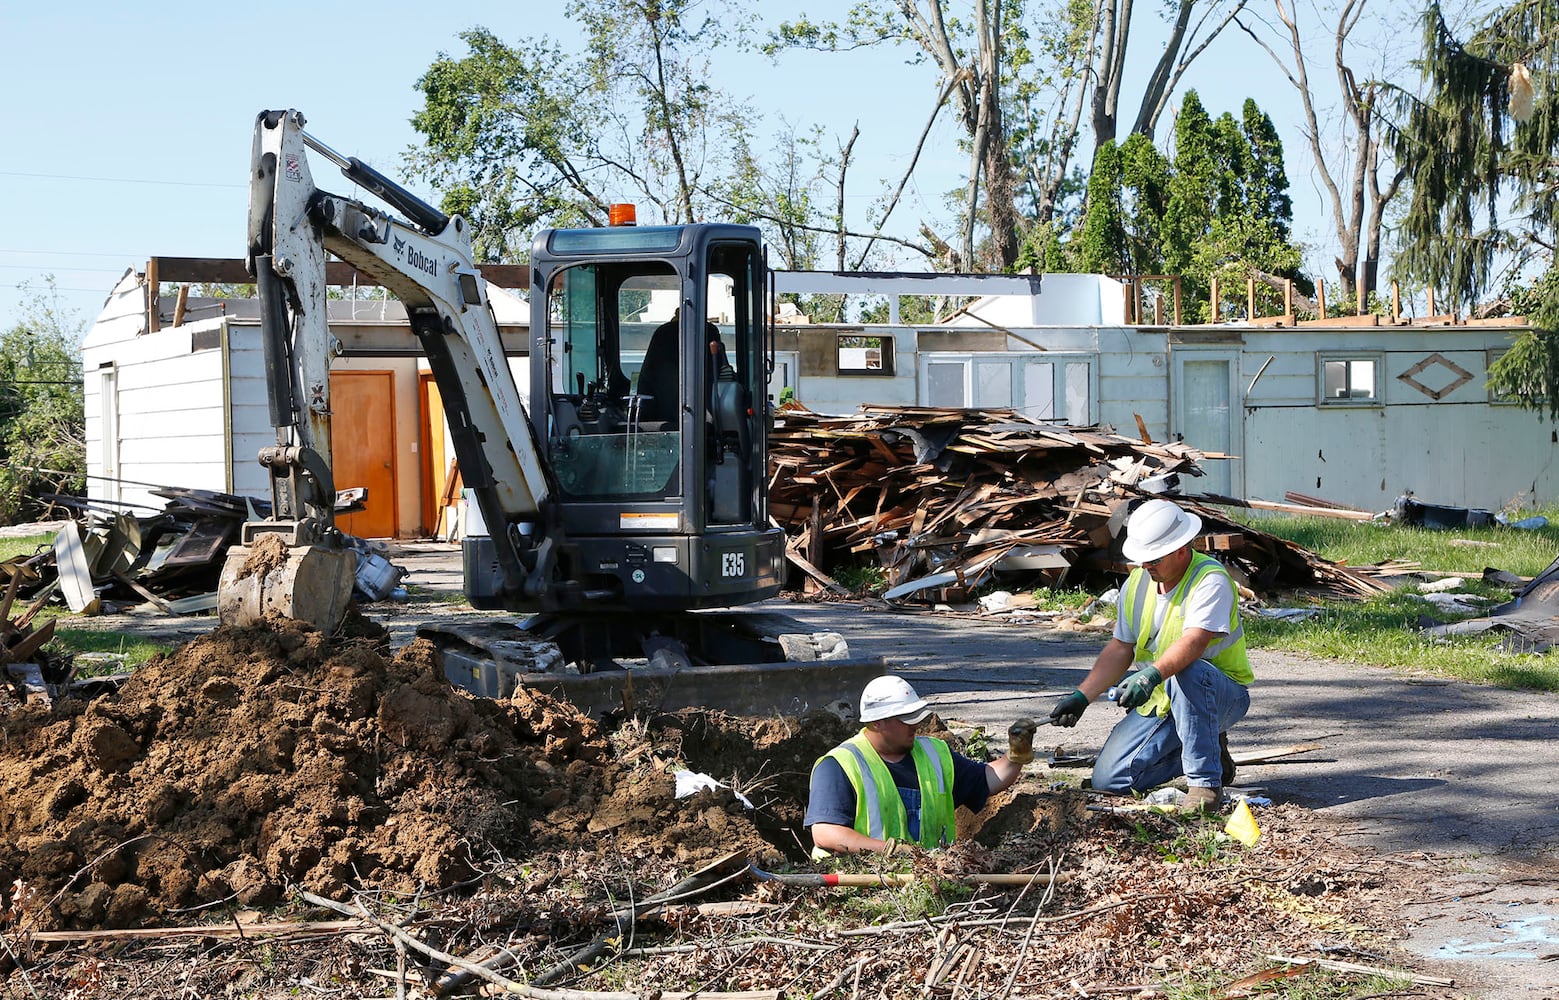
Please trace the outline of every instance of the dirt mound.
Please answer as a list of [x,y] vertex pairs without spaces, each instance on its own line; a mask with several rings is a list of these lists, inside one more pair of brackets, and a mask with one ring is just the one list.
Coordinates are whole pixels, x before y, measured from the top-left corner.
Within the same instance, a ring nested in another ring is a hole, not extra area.
[[[798,851],[807,775],[814,759],[849,733],[836,718],[743,720],[700,711],[601,725],[563,703],[522,691],[510,704],[474,699],[448,686],[430,643],[415,641],[390,659],[381,638],[331,640],[302,623],[279,620],[252,627],[219,629],[138,670],[117,695],[11,710],[0,723],[0,911],[13,910],[32,928],[127,927],[221,900],[258,908],[277,901],[289,885],[340,898],[352,887],[404,892],[446,888],[470,879],[491,863],[543,848],[611,846],[624,854],[686,863],[744,848],[756,857]],[[700,770],[735,786],[759,807],[750,811],[726,788],[676,799],[674,770]]]

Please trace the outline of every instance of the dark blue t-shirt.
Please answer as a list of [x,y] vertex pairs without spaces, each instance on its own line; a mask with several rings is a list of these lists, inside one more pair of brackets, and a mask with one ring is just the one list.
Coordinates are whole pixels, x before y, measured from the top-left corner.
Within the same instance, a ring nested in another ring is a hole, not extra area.
[[[808,805],[803,825],[809,827],[818,822],[854,827],[857,802],[854,789],[838,760],[826,756],[814,769],[811,778]],[[985,764],[953,752],[953,798],[955,804],[979,813],[989,799],[989,789],[985,775]],[[920,808],[920,788],[912,754],[908,754],[898,762],[884,762],[898,789],[906,810],[910,839],[919,840]]]

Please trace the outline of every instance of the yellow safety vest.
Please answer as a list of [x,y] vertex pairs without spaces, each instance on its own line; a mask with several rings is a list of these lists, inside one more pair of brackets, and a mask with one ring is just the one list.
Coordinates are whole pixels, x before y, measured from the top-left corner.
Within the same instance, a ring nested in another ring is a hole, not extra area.
[[[824,755],[837,760],[854,789],[856,797],[855,831],[879,839],[908,840],[908,817],[892,775],[867,738],[864,730]],[[918,844],[930,848],[951,844],[956,837],[955,805],[953,795],[954,772],[951,752],[944,740],[921,736],[917,738],[911,752],[919,781],[921,801]]]
[[[1170,602],[1154,644],[1152,630],[1159,594],[1157,586],[1145,569],[1139,567],[1132,572],[1125,587],[1123,612],[1136,633],[1135,661],[1144,664],[1152,661],[1159,651],[1168,649],[1180,636],[1184,626],[1184,600],[1200,579],[1211,572],[1228,578],[1227,570],[1216,560],[1201,553],[1193,552],[1191,561],[1179,584],[1165,597]],[[1233,680],[1247,686],[1255,680],[1247,655],[1242,623],[1239,618],[1237,601],[1231,606],[1229,624],[1226,634],[1208,647],[1202,656]],[[1136,710],[1143,715],[1163,715],[1169,712],[1169,698],[1164,686],[1160,685],[1153,692],[1148,701]]]

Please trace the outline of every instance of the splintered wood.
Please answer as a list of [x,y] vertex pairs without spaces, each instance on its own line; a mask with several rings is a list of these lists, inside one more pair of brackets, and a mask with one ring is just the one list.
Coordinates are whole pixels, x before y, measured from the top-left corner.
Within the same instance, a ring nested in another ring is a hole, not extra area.
[[874,557],[888,574],[889,596],[953,597],[1000,574],[1013,574],[1014,585],[1082,585],[1126,572],[1110,522],[1118,528],[1131,500],[1165,492],[1204,520],[1201,548],[1216,552],[1244,586],[1261,595],[1296,589],[1354,598],[1379,591],[1379,585],[1281,539],[1225,519],[1221,513],[1174,493],[1204,474],[1199,463],[1210,456],[1181,443],[1148,443],[1103,429],[1041,423],[1015,411],[865,406],[851,417],[830,417],[793,407],[780,410],[771,438],[770,510],[775,520],[787,530],[792,561],[830,590],[839,586],[828,574]]

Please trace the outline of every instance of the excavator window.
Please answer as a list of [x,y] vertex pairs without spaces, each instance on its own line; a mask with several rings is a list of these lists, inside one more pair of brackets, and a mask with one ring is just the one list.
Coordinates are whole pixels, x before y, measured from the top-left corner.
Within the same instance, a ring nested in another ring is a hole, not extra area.
[[682,493],[680,466],[682,435],[677,416],[681,409],[674,333],[669,348],[669,378],[659,375],[653,385],[646,385],[643,369],[657,325],[652,318],[658,305],[677,304],[681,282],[672,264],[655,261],[579,264],[560,272],[550,289],[548,313],[554,356],[547,443],[558,482],[569,496],[579,499],[645,499],[679,497]]

